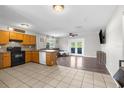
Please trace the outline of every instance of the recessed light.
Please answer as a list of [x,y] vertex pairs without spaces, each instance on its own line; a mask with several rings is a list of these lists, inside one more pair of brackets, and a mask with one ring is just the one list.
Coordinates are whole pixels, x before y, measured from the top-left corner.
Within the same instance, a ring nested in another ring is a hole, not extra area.
[[53,9],[57,12],[62,12],[64,9],[64,5],[53,5]]

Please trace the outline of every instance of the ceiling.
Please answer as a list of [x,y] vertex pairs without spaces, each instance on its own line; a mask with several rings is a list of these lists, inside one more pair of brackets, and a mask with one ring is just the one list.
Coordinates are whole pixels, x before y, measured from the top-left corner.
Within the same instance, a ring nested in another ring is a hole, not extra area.
[[82,35],[85,33],[90,33],[95,31],[99,31],[102,27],[104,30],[106,26],[117,6],[111,5],[65,5],[64,11],[60,13],[56,13],[53,9],[51,5],[23,5],[19,6],[19,5],[14,6],[10,5],[12,6],[0,6],[0,27],[14,26],[15,27],[19,24],[23,23],[27,23],[33,26],[30,26],[32,27],[26,30],[30,31],[33,31],[38,33],[42,33],[53,36],[58,37],[62,37],[68,35],[68,33],[72,32],[77,34]]

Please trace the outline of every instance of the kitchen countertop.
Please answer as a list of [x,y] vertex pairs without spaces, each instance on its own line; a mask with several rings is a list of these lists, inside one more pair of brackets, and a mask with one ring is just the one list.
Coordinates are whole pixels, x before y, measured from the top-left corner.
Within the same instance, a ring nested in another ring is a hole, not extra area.
[[57,50],[53,50],[47,49],[49,50],[45,49],[47,50],[42,50],[41,48],[40,52],[57,52]]
[[0,51],[0,54],[7,53],[11,53],[8,51]]
[[39,50],[23,50],[21,51],[25,51],[29,52],[27,51],[32,52],[36,52],[34,51],[39,52]]

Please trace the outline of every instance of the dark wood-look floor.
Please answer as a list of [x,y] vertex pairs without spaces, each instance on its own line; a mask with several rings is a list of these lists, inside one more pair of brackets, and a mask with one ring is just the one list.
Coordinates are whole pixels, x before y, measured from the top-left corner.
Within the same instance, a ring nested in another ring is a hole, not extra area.
[[106,69],[105,65],[101,64],[100,65],[96,58],[84,57],[74,56],[70,56],[68,57],[59,57],[57,61],[57,64],[60,65],[74,68],[79,69],[91,71],[98,72],[106,74],[109,74],[108,70]]

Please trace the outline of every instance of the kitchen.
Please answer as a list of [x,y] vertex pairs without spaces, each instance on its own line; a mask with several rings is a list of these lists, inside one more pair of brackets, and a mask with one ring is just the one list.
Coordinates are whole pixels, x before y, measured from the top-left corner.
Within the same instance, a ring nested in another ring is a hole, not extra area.
[[[0,51],[0,68],[5,68],[18,65],[31,62],[38,63],[38,64],[41,63],[41,64],[43,63],[41,59],[44,58],[42,59],[47,59],[45,60],[44,60],[44,64],[49,65],[49,66],[52,65],[56,64],[57,55],[55,50],[45,50],[47,49],[37,50],[36,47],[36,35],[27,34],[23,33],[26,31],[21,31],[23,32],[22,34],[20,30],[18,31],[14,31],[14,29],[9,30],[7,29],[3,29],[5,30],[0,30],[0,38],[1,36],[0,43],[1,46]],[[40,54],[45,53],[44,55],[45,58],[42,57],[43,55]],[[19,59],[19,57],[16,58],[17,55],[21,55]],[[12,62],[15,60],[15,63]]]

